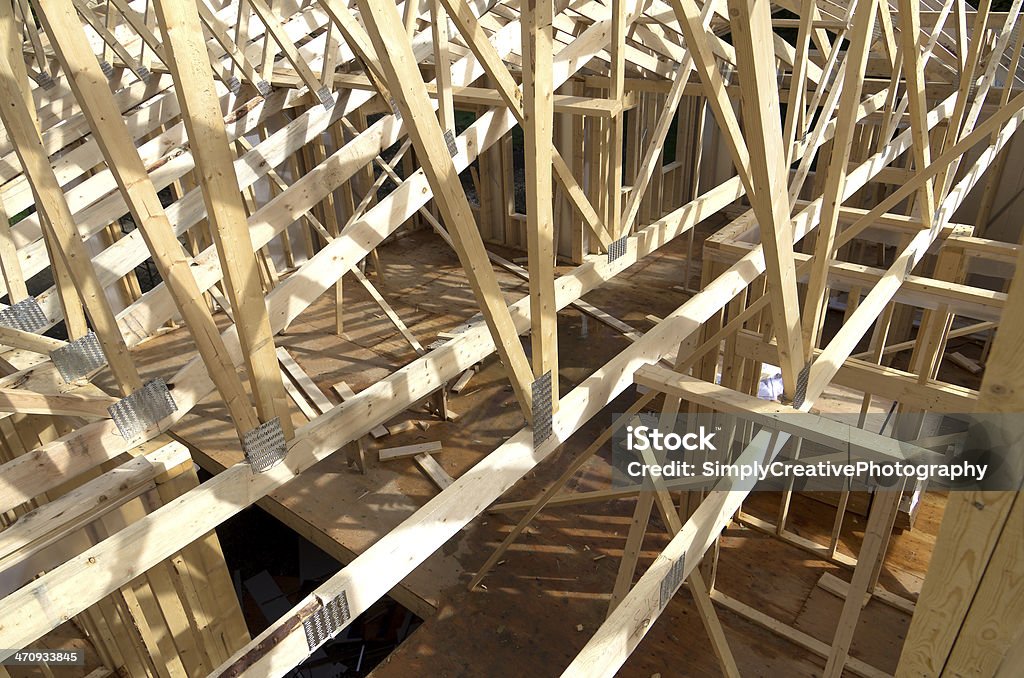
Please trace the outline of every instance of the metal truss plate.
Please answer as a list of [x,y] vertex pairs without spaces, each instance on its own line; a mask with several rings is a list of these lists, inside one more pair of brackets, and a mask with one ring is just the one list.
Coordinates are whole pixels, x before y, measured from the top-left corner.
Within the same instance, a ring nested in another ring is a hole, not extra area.
[[264,80],[261,80],[255,84],[257,90],[261,96],[266,97],[271,93],[272,88],[269,82]]
[[804,365],[797,378],[797,382],[792,405],[795,408],[800,408],[805,400],[809,378],[809,374],[811,366],[810,361]]
[[52,89],[56,84],[49,73],[44,71],[34,77],[37,84],[44,89]]
[[259,473],[267,471],[280,463],[285,457],[287,453],[287,446],[279,418],[276,417],[246,432],[242,441],[244,454],[253,471]]
[[105,365],[107,361],[97,337],[94,332],[90,331],[87,334],[49,353],[52,361],[63,379],[69,383],[84,377],[93,371]]
[[458,149],[455,140],[454,130],[448,129],[444,131],[444,137],[450,157],[454,158],[458,153]]
[[324,604],[302,622],[309,650],[314,651],[331,638],[351,619],[351,615],[346,594],[343,590],[338,596]]
[[662,578],[660,586],[660,607],[664,608],[682,583],[685,558],[685,553],[679,559],[674,562],[670,568],[668,573]]
[[624,236],[610,243],[607,254],[607,260],[610,263],[624,256],[627,252],[627,236]]
[[552,435],[552,373],[549,371],[534,381],[531,388],[532,396],[532,410],[534,446],[537,447]]
[[123,437],[130,440],[173,413],[177,408],[164,379],[157,378],[147,382],[140,388],[109,407],[108,411]]
[[326,110],[330,110],[335,105],[335,101],[329,88],[325,86],[323,86],[315,93],[320,103]]
[[114,73],[113,67],[109,62],[105,61],[101,61],[100,64],[101,69],[105,76],[109,79],[113,77]]
[[442,338],[443,339],[437,339],[429,344],[426,348],[431,351],[435,350],[443,346],[447,343],[447,340]]
[[237,95],[241,88],[241,81],[235,76],[231,76],[225,84],[230,92]]
[[48,321],[40,306],[35,298],[30,297],[0,310],[0,325],[27,332],[35,332],[46,327]]
[[148,68],[142,66],[137,69],[136,74],[140,79],[143,83],[148,84],[151,78],[151,73]]
[[394,99],[395,98],[390,98],[389,101],[390,107],[395,117],[398,121],[402,121],[402,116],[400,111]]

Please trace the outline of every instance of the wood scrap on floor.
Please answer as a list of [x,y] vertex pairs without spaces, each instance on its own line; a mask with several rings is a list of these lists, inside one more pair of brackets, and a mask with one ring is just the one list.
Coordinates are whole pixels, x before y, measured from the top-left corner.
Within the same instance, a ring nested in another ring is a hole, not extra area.
[[437,486],[439,490],[444,490],[452,484],[454,480],[433,457],[428,454],[419,454],[412,458],[424,474]]
[[475,373],[474,369],[471,368],[464,371],[455,382],[451,388],[451,391],[455,393],[460,393],[464,390]]
[[946,356],[952,363],[974,375],[979,375],[983,373],[984,369],[979,363],[964,355],[958,352],[954,352]]
[[309,399],[321,414],[325,413],[334,407],[333,405],[311,378],[298,364],[284,346],[279,346],[276,350],[278,359],[287,374]]
[[403,433],[415,430],[416,428],[416,423],[412,420],[406,420],[397,422],[386,427],[389,435],[394,436]]
[[441,451],[442,447],[441,443],[435,441],[425,443],[415,444],[391,448],[382,448],[379,452],[379,460],[383,462],[403,458],[412,457],[417,455]]

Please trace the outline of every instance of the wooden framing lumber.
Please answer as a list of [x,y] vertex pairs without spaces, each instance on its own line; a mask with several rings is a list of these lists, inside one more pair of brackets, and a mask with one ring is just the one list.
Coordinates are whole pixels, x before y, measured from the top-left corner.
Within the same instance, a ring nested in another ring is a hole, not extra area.
[[[838,223],[840,206],[845,196],[845,185],[855,129],[855,109],[859,103],[864,74],[878,2],[874,0],[865,0],[858,4],[846,59],[845,74],[836,125],[836,133],[832,141],[832,152],[825,180],[823,209],[820,227],[816,235],[813,262],[807,288],[802,320],[803,348],[805,357],[809,358],[816,347],[828,294],[827,289],[829,264],[832,259]],[[927,129],[925,125],[925,111],[919,111],[921,117],[914,126],[915,135]]]
[[[945,670],[967,670],[963,662],[968,659],[982,672],[994,672],[1019,635],[1020,620],[1005,616],[1019,598],[1021,591],[1003,576],[1009,564],[1005,559],[1015,549],[1020,550],[1019,536],[1022,516],[1020,492],[976,491],[951,494],[941,526],[934,555],[918,600],[896,674],[902,677],[926,672],[939,673]],[[1023,327],[1021,314],[1011,311],[997,334],[977,405],[976,412],[1003,415],[1009,424],[1021,410],[1021,368],[1016,356]],[[1010,309],[1020,309],[1024,292],[1021,279],[1015,276],[1007,299]],[[985,637],[981,637],[981,627],[990,629]]]
[[523,72],[523,118],[529,280],[531,303],[531,331],[533,374],[535,381],[550,373],[552,407],[557,408],[559,388],[557,315],[554,303],[554,268],[555,258],[552,174],[553,96],[552,79],[552,25],[554,0],[539,0],[521,4]]
[[[2,534],[17,540],[0,560],[19,565],[91,524],[96,537],[0,602],[0,647],[24,647],[73,616],[98,637],[124,636],[103,649],[118,670],[156,675],[284,675],[311,653],[301,622],[343,593],[354,619],[635,383],[668,393],[664,416],[673,417],[681,400],[766,425],[744,448],[742,460],[771,460],[792,435],[887,459],[936,453],[806,414],[828,385],[847,386],[911,409],[967,411],[979,394],[935,379],[949,337],[1013,333],[1014,300],[998,287],[1015,275],[1017,251],[977,242],[949,220],[984,173],[996,174],[1024,114],[1015,73],[1002,70],[1009,35],[987,1],[976,15],[954,0],[923,12],[912,2],[780,3],[800,18],[778,21],[767,0],[495,3],[489,0],[426,0],[397,6],[362,0],[356,13],[345,0],[233,0],[219,9],[157,1],[155,22],[121,0],[97,8],[76,0],[38,0],[47,39],[15,24],[33,11],[17,0],[17,12],[0,11],[0,199],[23,220],[11,226],[0,208],[0,266],[11,302],[37,290],[33,278],[50,267],[56,286],[37,295],[48,328],[63,321],[71,339],[86,332],[85,306],[123,393],[140,381],[132,357],[146,355],[141,343],[183,320],[199,347],[168,380],[179,411],[145,435],[173,425],[213,393],[227,404],[238,433],[276,416],[288,426],[290,394],[310,420],[290,435],[285,462],[259,475],[242,462],[169,495],[163,479],[105,415],[112,398],[84,381],[62,384],[45,354],[65,344],[36,334],[0,328],[6,377],[0,380],[0,423],[15,459],[0,465],[0,521],[33,515]],[[549,371],[555,382],[551,438],[539,442],[526,427],[453,480],[421,444],[404,450],[440,492],[252,641],[235,630],[214,648],[200,642],[202,618],[211,619],[183,554],[206,543],[212,529],[333,454],[358,442],[472,369],[497,348],[529,426],[531,383]],[[849,655],[853,630],[884,556],[898,495],[876,505],[832,645],[816,641],[714,590],[717,535],[740,510],[747,486],[690,487],[677,512],[664,485],[560,495],[557,484],[528,505],[522,526],[545,506],[638,497],[609,617],[566,673],[606,675],[618,669],[666,606],[679,581],[687,581],[726,675],[737,675],[713,602],[774,630],[827,661],[826,675],[881,673]],[[1016,658],[1016,569],[1021,505],[979,493],[971,505],[952,499],[900,675],[1006,671]],[[327,292],[340,312],[342,277],[352,271],[417,354],[356,393],[338,384],[336,406],[275,340]],[[425,348],[357,267],[381,245],[426,225],[454,247],[481,313],[445,340]],[[643,333],[580,298],[745,196],[753,210],[704,244],[704,277]],[[557,311],[572,304],[624,333],[631,343],[564,394],[558,393]],[[484,242],[527,250],[529,296],[507,305]],[[838,510],[830,544],[796,540],[786,525],[788,491],[776,523],[757,527],[845,568],[855,561],[836,551],[846,508]],[[653,567],[631,588],[654,507],[673,536]],[[33,505],[91,476],[98,464],[134,469],[124,488],[106,476],[60,504]],[[760,363],[781,364],[788,398],[781,404],[754,399]],[[842,330],[820,330],[828,288],[850,291]],[[886,365],[884,358],[908,347],[918,309],[927,311],[910,373]],[[122,280],[152,258],[160,283],[143,295]],[[989,395],[1017,386],[988,372]],[[815,258],[793,251],[808,236],[817,237]],[[253,410],[237,373],[248,371],[257,407]],[[511,139],[517,123],[524,132],[525,162]],[[943,599],[942,576],[955,583],[956,602]],[[515,535],[515,531],[475,576],[476,584]],[[1003,346],[986,362],[998,371],[1008,355]],[[951,329],[953,314],[973,318],[971,327]],[[719,129],[708,128],[702,111],[710,103]],[[55,70],[47,90],[28,80]],[[121,71],[152,69],[146,84]],[[531,330],[532,365],[519,336]],[[623,236],[626,254],[603,256]],[[714,156],[728,150],[738,174]],[[36,522],[66,508],[70,519]],[[864,266],[873,247],[884,264]],[[270,251],[288,262],[279,276]],[[812,288],[801,308],[797,284]],[[870,329],[870,349],[854,355]],[[512,174],[525,167],[525,191]]]
[[441,452],[441,442],[432,442],[415,444],[391,448],[381,448],[379,451],[379,457],[380,461],[388,461],[401,458],[412,457],[422,454]]
[[45,217],[47,231],[60,242],[58,250],[65,266],[75,275],[75,282],[107,359],[125,395],[143,385],[118,329],[114,315],[98,281],[96,273],[79,236],[63,193],[50,166],[37,129],[16,85],[16,80],[5,55],[0,55],[0,95],[8,104],[0,108],[3,112],[0,117],[9,134],[16,140],[15,149],[27,175],[31,178],[39,209]]
[[448,150],[422,81],[415,67],[415,59],[407,37],[396,30],[401,24],[394,8],[361,4],[364,20],[378,55],[387,54],[381,65],[415,148],[423,163],[423,167],[445,221],[453,233],[456,249],[500,354],[507,367],[512,385],[527,421],[532,421],[531,369],[507,311],[464,192],[449,156]]
[[181,443],[172,442],[151,453],[137,457],[66,494],[27,513],[0,534],[0,570],[7,570],[120,505],[147,490],[155,487],[154,478],[190,460],[188,450]]
[[[238,185],[232,167],[233,160],[210,73],[199,61],[188,58],[199,49],[198,40],[202,35],[198,15],[189,3],[156,2],[156,11],[173,63],[171,68],[181,109],[199,171],[198,178],[203,195],[208,219],[216,242],[227,291],[261,421],[278,418],[287,439],[293,433],[280,374],[276,365],[273,336],[258,280],[257,266]],[[258,9],[262,0],[254,0],[253,7]]]
[[792,398],[796,395],[798,378],[804,366],[805,358],[801,344],[795,269],[793,258],[793,233],[788,204],[778,199],[785,185],[785,169],[781,131],[775,124],[780,118],[771,39],[770,13],[768,3],[763,0],[729,0],[737,51],[738,65],[746,75],[742,100],[747,139],[754,141],[754,151],[750,156],[753,195],[749,196],[762,229],[762,237],[775,331],[779,339],[781,364],[787,397]]
[[27,414],[43,414],[67,416],[81,416],[93,418],[109,418],[107,408],[118,401],[117,399],[105,396],[68,393],[56,394],[48,394],[27,392],[19,389],[0,389],[0,412],[11,412]]
[[87,117],[106,160],[151,251],[164,279],[168,280],[181,314],[188,319],[201,354],[216,366],[212,374],[240,434],[253,428],[256,423],[239,378],[225,361],[226,352],[215,331],[213,321],[200,296],[179,244],[174,236],[155,190],[118,114],[111,96],[102,81],[99,67],[91,57],[85,35],[81,28],[67,22],[67,5],[60,0],[40,4],[40,15],[47,31],[58,45],[57,53]]
[[442,491],[451,486],[454,481],[451,477],[436,460],[434,457],[426,453],[420,453],[413,456],[413,460],[425,475]]
[[733,413],[772,429],[782,430],[793,435],[848,453],[854,458],[901,461],[909,459],[938,461],[941,456],[922,447],[829,419],[820,415],[796,412],[790,407],[745,394],[655,365],[650,365],[637,370],[635,382],[707,407],[717,411]]

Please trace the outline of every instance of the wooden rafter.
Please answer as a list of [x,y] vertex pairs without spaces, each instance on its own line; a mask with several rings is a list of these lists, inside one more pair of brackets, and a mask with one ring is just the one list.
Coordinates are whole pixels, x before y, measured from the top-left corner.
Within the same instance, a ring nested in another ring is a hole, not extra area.
[[770,46],[771,25],[768,3],[763,0],[733,0],[728,4],[735,17],[734,29],[739,65],[747,79],[744,83],[743,105],[747,138],[753,141],[754,152],[750,154],[752,191],[751,200],[761,226],[775,334],[779,337],[780,359],[787,396],[793,398],[797,395],[799,377],[805,363],[805,357],[800,341],[800,329],[793,248],[793,232],[788,205],[777,198],[784,193],[786,182],[781,130],[776,122],[780,120],[777,87],[773,68],[774,52]]
[[489,262],[464,191],[450,157],[444,134],[436,118],[424,85],[415,66],[416,61],[407,37],[395,29],[401,25],[396,10],[363,4],[363,17],[378,55],[389,55],[380,62],[386,78],[418,155],[423,159],[423,167],[445,222],[454,234],[457,251],[500,354],[507,366],[512,384],[527,421],[532,421],[531,369],[508,312],[495,276]]

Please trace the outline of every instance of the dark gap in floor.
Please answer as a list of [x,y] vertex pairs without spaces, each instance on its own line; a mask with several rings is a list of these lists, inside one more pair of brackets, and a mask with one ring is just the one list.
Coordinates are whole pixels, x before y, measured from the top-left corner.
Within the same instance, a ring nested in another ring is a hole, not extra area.
[[[340,570],[343,565],[257,506],[251,506],[220,525],[216,529],[249,632],[255,637]],[[422,623],[421,619],[389,597],[384,596],[287,676],[298,678],[353,678],[367,675]],[[203,482],[211,476],[201,470],[200,475]]]

